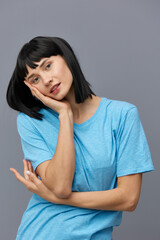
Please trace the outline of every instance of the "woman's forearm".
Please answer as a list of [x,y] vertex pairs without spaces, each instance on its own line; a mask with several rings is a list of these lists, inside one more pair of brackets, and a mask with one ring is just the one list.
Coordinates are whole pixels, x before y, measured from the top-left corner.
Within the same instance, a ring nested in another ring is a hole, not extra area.
[[139,198],[140,194],[142,174],[133,174],[129,176],[125,176],[119,179],[117,188],[111,189],[112,190],[81,192],[76,192],[72,191],[68,198],[58,198],[54,191],[49,190],[46,186],[42,181],[43,180],[38,179],[32,168],[30,171],[28,171],[29,166],[24,167],[25,171],[29,172],[29,179],[27,180],[23,177],[15,170],[14,171],[17,179],[23,183],[27,188],[30,191],[38,195],[44,199],[55,204],[68,205],[83,208],[100,210],[123,211],[133,211],[137,205]]
[[[102,191],[84,192],[72,192],[69,198],[64,199],[56,198],[56,203],[59,204],[69,205],[84,208],[102,210],[122,211],[132,211],[132,206],[129,202],[129,196],[128,199],[122,188],[114,188],[116,189]],[[55,196],[53,196],[52,200],[55,204]]]
[[46,175],[45,179],[43,179],[44,184],[50,189],[52,190],[59,195],[64,195],[71,192],[72,184],[73,179],[75,170],[75,150],[74,146],[73,125],[73,116],[69,113],[71,112],[64,111],[63,113],[59,115],[59,122],[60,122],[58,139],[55,153],[52,159],[51,159],[46,171]]

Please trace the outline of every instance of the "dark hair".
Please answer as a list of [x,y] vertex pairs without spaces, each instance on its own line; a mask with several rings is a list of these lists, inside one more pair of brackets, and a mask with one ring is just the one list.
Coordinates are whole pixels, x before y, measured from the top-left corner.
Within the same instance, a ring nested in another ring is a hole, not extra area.
[[75,99],[76,103],[81,103],[85,101],[88,97],[92,98],[92,94],[96,96],[94,92],[90,89],[91,83],[87,82],[83,74],[78,61],[71,47],[68,42],[61,38],[57,37],[47,37],[39,36],[34,38],[24,45],[21,49],[19,53],[17,58],[17,62],[13,73],[10,80],[7,90],[6,97],[8,105],[13,109],[24,113],[33,118],[37,119],[42,120],[43,114],[39,113],[41,108],[48,108],[41,101],[36,99],[32,94],[29,88],[24,84],[24,80],[28,72],[26,66],[27,64],[31,68],[35,69],[38,65],[33,62],[39,62],[42,58],[59,55],[63,57],[67,64],[72,74],[73,78],[73,82],[75,93]]

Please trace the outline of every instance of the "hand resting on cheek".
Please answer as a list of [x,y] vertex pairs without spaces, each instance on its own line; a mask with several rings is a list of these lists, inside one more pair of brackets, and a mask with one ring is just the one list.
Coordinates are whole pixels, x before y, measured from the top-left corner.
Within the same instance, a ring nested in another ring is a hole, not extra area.
[[36,87],[32,86],[29,82],[25,81],[23,82],[30,88],[32,95],[42,102],[43,104],[57,112],[59,114],[60,114],[65,111],[68,111],[72,117],[72,115],[73,115],[70,104],[68,101],[63,99],[64,100],[59,101],[47,96],[46,96],[39,91]]

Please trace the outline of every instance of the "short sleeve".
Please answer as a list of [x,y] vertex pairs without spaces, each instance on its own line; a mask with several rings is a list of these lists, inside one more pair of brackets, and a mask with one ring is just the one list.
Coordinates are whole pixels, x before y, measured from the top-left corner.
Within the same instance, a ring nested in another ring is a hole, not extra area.
[[23,113],[19,113],[17,117],[17,129],[20,136],[22,147],[22,148],[24,155],[24,159],[31,161],[34,171],[38,165],[43,162],[47,160],[49,160],[53,157],[45,141],[36,128],[27,116],[27,118]]
[[117,177],[118,177],[126,175],[139,173],[146,172],[154,170],[154,167],[152,162],[151,155],[148,144],[142,124],[139,115],[137,107],[134,105],[125,115],[125,116],[119,125],[117,136]]

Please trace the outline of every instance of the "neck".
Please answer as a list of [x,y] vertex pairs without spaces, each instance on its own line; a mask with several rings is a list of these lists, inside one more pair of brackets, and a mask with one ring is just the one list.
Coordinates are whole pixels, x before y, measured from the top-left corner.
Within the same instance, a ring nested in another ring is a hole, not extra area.
[[74,118],[80,118],[80,116],[81,116],[88,110],[91,105],[97,98],[97,96],[94,96],[92,93],[92,100],[89,96],[83,103],[76,103],[75,100],[75,96],[74,87],[72,86],[70,90],[70,91],[65,98],[70,104],[73,114]]

